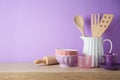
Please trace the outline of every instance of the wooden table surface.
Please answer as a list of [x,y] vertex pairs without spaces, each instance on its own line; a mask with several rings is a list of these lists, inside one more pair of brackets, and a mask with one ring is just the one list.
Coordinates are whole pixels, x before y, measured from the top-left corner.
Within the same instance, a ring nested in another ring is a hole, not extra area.
[[0,63],[0,80],[120,80],[120,70],[114,71],[106,70],[98,68],[86,69],[81,69],[78,67],[61,68],[59,65],[43,66],[45,65],[36,65],[32,63]]

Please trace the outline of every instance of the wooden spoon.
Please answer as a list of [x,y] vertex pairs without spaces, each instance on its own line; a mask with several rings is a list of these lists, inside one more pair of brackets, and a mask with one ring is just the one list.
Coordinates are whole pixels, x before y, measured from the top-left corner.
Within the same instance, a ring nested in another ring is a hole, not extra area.
[[75,16],[74,19],[75,24],[76,24],[78,29],[81,31],[83,37],[84,35],[85,37],[84,28],[84,21],[82,17],[83,16]]

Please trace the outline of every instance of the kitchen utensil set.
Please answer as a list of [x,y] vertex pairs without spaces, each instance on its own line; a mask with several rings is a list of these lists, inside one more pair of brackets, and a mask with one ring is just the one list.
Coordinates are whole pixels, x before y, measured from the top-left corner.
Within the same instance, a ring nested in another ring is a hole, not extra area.
[[[91,31],[92,35],[91,37],[85,36],[84,29],[84,25],[83,27],[84,23],[83,18],[80,16],[76,16],[74,17],[74,21],[77,26],[80,30],[82,34],[82,37],[80,37],[83,41],[84,45],[83,46],[83,52],[82,50],[83,55],[87,56],[91,56],[91,67],[98,67],[100,62],[101,57],[105,54],[104,53],[103,42],[106,41],[110,42],[110,51],[109,51],[111,54],[112,46],[112,41],[108,39],[104,40],[103,41],[102,36],[108,28],[112,20],[114,15],[112,14],[103,14],[102,19],[100,19],[100,15],[99,13],[97,14],[91,14]],[[83,62],[86,63],[86,61]]]
[[[103,16],[101,20],[100,19],[100,14],[99,13],[97,14],[91,14],[91,29],[92,37],[101,37],[105,31],[106,31],[110,24],[114,16],[113,14],[103,14]],[[74,21],[78,28],[81,32],[82,36],[85,36],[84,29],[84,21],[82,17],[83,16],[75,16],[74,19]]]

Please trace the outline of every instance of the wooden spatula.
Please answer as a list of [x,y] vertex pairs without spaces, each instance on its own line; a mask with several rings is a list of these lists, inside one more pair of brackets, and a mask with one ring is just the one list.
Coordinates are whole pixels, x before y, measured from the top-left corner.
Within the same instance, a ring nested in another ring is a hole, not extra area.
[[96,36],[101,37],[102,36],[105,31],[106,31],[110,24],[114,16],[113,14],[104,14],[99,24],[97,32],[98,30],[99,34]]

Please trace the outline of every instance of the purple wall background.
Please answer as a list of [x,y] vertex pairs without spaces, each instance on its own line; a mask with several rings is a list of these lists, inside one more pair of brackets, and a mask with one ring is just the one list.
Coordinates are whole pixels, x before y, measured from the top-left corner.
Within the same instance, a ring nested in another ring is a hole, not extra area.
[[[41,58],[45,55],[54,55],[56,47],[57,48],[69,48],[78,49],[80,54],[82,51],[82,46],[83,44],[81,39],[79,38],[81,35],[80,31],[75,26],[73,21],[73,17],[76,15],[80,15],[84,17],[85,23],[85,32],[87,35],[91,35],[90,28],[90,14],[93,13],[102,13],[100,14],[107,13],[111,13],[115,15],[113,21],[108,29],[105,33],[103,37],[104,38],[108,38],[112,40],[113,44],[113,51],[111,52],[114,52],[118,54],[118,58],[120,58],[120,27],[120,0],[91,0],[93,1],[87,0],[0,0],[0,62],[25,62],[32,61],[35,59]],[[105,52],[109,51],[108,50],[108,44],[106,43],[105,47]],[[120,62],[120,59],[117,60]]]

